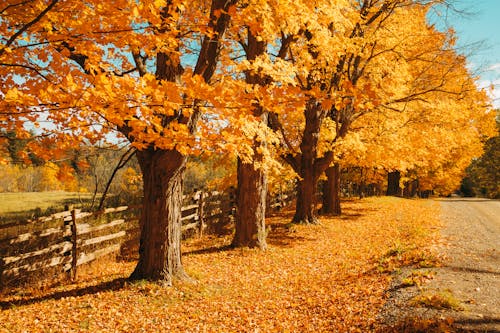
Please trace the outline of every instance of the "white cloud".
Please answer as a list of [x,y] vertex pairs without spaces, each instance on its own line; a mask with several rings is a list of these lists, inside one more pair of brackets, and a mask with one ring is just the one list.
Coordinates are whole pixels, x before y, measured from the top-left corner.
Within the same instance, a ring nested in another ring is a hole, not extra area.
[[498,63],[491,65],[488,69],[488,71],[495,71],[500,72],[500,63]]
[[493,80],[480,80],[478,83],[478,87],[485,90],[491,98],[494,108],[499,109],[500,109],[500,78]]

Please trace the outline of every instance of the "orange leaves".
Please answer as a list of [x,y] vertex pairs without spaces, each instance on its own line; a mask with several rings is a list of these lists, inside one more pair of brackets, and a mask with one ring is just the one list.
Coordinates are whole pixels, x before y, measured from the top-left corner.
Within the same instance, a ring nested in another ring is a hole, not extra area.
[[[91,0],[58,2],[57,6],[10,45],[0,45],[1,63],[12,63],[12,66],[0,66],[3,81],[0,120],[21,132],[25,124],[39,123],[39,131],[56,128],[63,146],[64,131],[74,131],[74,139],[96,141],[106,137],[110,131],[121,130],[136,147],[174,148],[186,154],[208,151],[246,151],[251,156],[248,142],[256,137],[290,149],[286,153],[297,154],[304,128],[306,103],[315,103],[324,116],[335,108],[334,123],[316,128],[325,142],[338,140],[341,126],[356,128],[356,139],[346,143],[343,155],[355,157],[345,163],[362,163],[366,166],[409,169],[415,166],[434,170],[432,156],[452,156],[441,149],[454,140],[470,149],[466,155],[470,157],[478,152],[478,133],[494,130],[493,116],[485,114],[486,95],[478,93],[465,67],[465,60],[448,49],[453,38],[426,25],[426,7],[401,5],[393,1],[371,2],[362,16],[354,1],[343,0],[293,1],[254,1],[243,6],[239,4],[214,12],[216,17],[227,13],[232,20],[224,34],[216,33],[210,24],[211,1],[120,0],[109,2]],[[3,36],[13,36],[13,27],[23,26],[47,6],[45,1],[29,1],[5,9],[0,26]],[[272,133],[259,128],[251,117],[257,108],[277,114],[279,133]],[[216,52],[201,55],[203,37],[220,38]],[[208,81],[193,74],[195,67],[209,69],[214,73]],[[202,114],[197,134],[185,125]],[[260,147],[262,154],[271,157],[279,153]],[[414,157],[418,162],[402,161],[401,156]],[[397,5],[393,10],[384,11],[384,4]],[[464,138],[450,133],[462,132]],[[370,20],[381,9],[381,15]],[[328,144],[319,149],[323,154]],[[244,60],[246,51],[252,54]],[[420,137],[433,136],[433,140]]]
[[[52,331],[92,330],[99,331],[156,331],[247,332],[251,331],[272,332],[322,332],[373,331],[377,324],[377,314],[385,299],[385,291],[389,286],[390,274],[379,273],[380,259],[393,250],[397,242],[403,250],[402,256],[412,256],[431,243],[430,227],[435,227],[437,213],[436,208],[425,201],[380,198],[346,203],[345,210],[348,220],[337,218],[322,219],[320,226],[294,226],[292,231],[286,227],[288,217],[278,216],[269,219],[269,249],[266,253],[249,249],[226,249],[230,239],[210,236],[188,240],[183,248],[185,252],[184,261],[191,276],[198,281],[194,284],[179,282],[169,289],[147,281],[130,283],[121,281],[133,270],[134,262],[102,262],[81,272],[79,283],[63,285],[43,290],[28,288],[17,294],[3,295],[3,300],[17,305],[0,311],[0,323],[11,330]],[[395,260],[390,264],[394,267],[399,263]]]
[[4,101],[8,103],[11,102],[17,102],[20,97],[21,93],[20,92],[17,88],[13,88],[9,90],[8,90],[6,94],[4,96]]

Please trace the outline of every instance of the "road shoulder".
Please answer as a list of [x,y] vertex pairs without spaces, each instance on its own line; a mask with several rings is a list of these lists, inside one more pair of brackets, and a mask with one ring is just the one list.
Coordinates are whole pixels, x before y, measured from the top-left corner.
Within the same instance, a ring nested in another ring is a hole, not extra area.
[[428,327],[428,331],[440,332],[440,328],[451,329],[460,332],[500,332],[500,294],[499,289],[500,267],[500,259],[498,251],[499,237],[498,228],[499,202],[480,199],[464,199],[460,200],[440,200],[442,226],[441,239],[438,250],[443,256],[442,266],[425,268],[405,267],[395,273],[388,294],[388,299],[381,313],[384,323],[389,327],[396,327],[395,331],[413,332]]

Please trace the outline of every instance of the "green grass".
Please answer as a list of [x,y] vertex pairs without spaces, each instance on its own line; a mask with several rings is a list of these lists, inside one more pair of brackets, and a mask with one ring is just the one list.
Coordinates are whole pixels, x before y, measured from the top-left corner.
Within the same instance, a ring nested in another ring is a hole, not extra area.
[[431,292],[426,292],[415,297],[410,301],[410,305],[416,306],[432,308],[437,309],[451,309],[457,311],[463,311],[464,308],[460,301],[454,296],[450,290],[443,290],[445,291]]
[[405,287],[416,286],[420,288],[425,282],[433,278],[436,272],[428,270],[423,270],[419,271],[417,270],[413,270],[410,275],[403,279],[401,283],[401,286]]
[[92,194],[88,193],[84,193],[57,191],[51,192],[30,192],[8,193],[0,193],[0,223],[10,221],[48,215],[52,213],[64,210],[65,205],[80,207],[90,202]]

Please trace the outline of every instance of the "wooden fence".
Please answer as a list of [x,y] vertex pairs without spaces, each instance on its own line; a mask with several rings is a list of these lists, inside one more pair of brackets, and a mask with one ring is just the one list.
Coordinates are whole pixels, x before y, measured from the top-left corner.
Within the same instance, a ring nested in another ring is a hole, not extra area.
[[[65,211],[31,221],[0,226],[0,288],[35,279],[48,279],[57,277],[63,274],[76,280],[78,266],[88,263],[107,255],[121,253],[137,253],[140,231],[138,219],[140,215],[140,207],[121,206],[93,213],[76,210]],[[230,230],[235,210],[235,191],[223,192],[197,192],[184,198],[182,209],[182,230],[184,238],[206,232],[221,234]],[[269,211],[277,210],[289,204],[293,197],[290,193],[275,196],[267,202]]]

